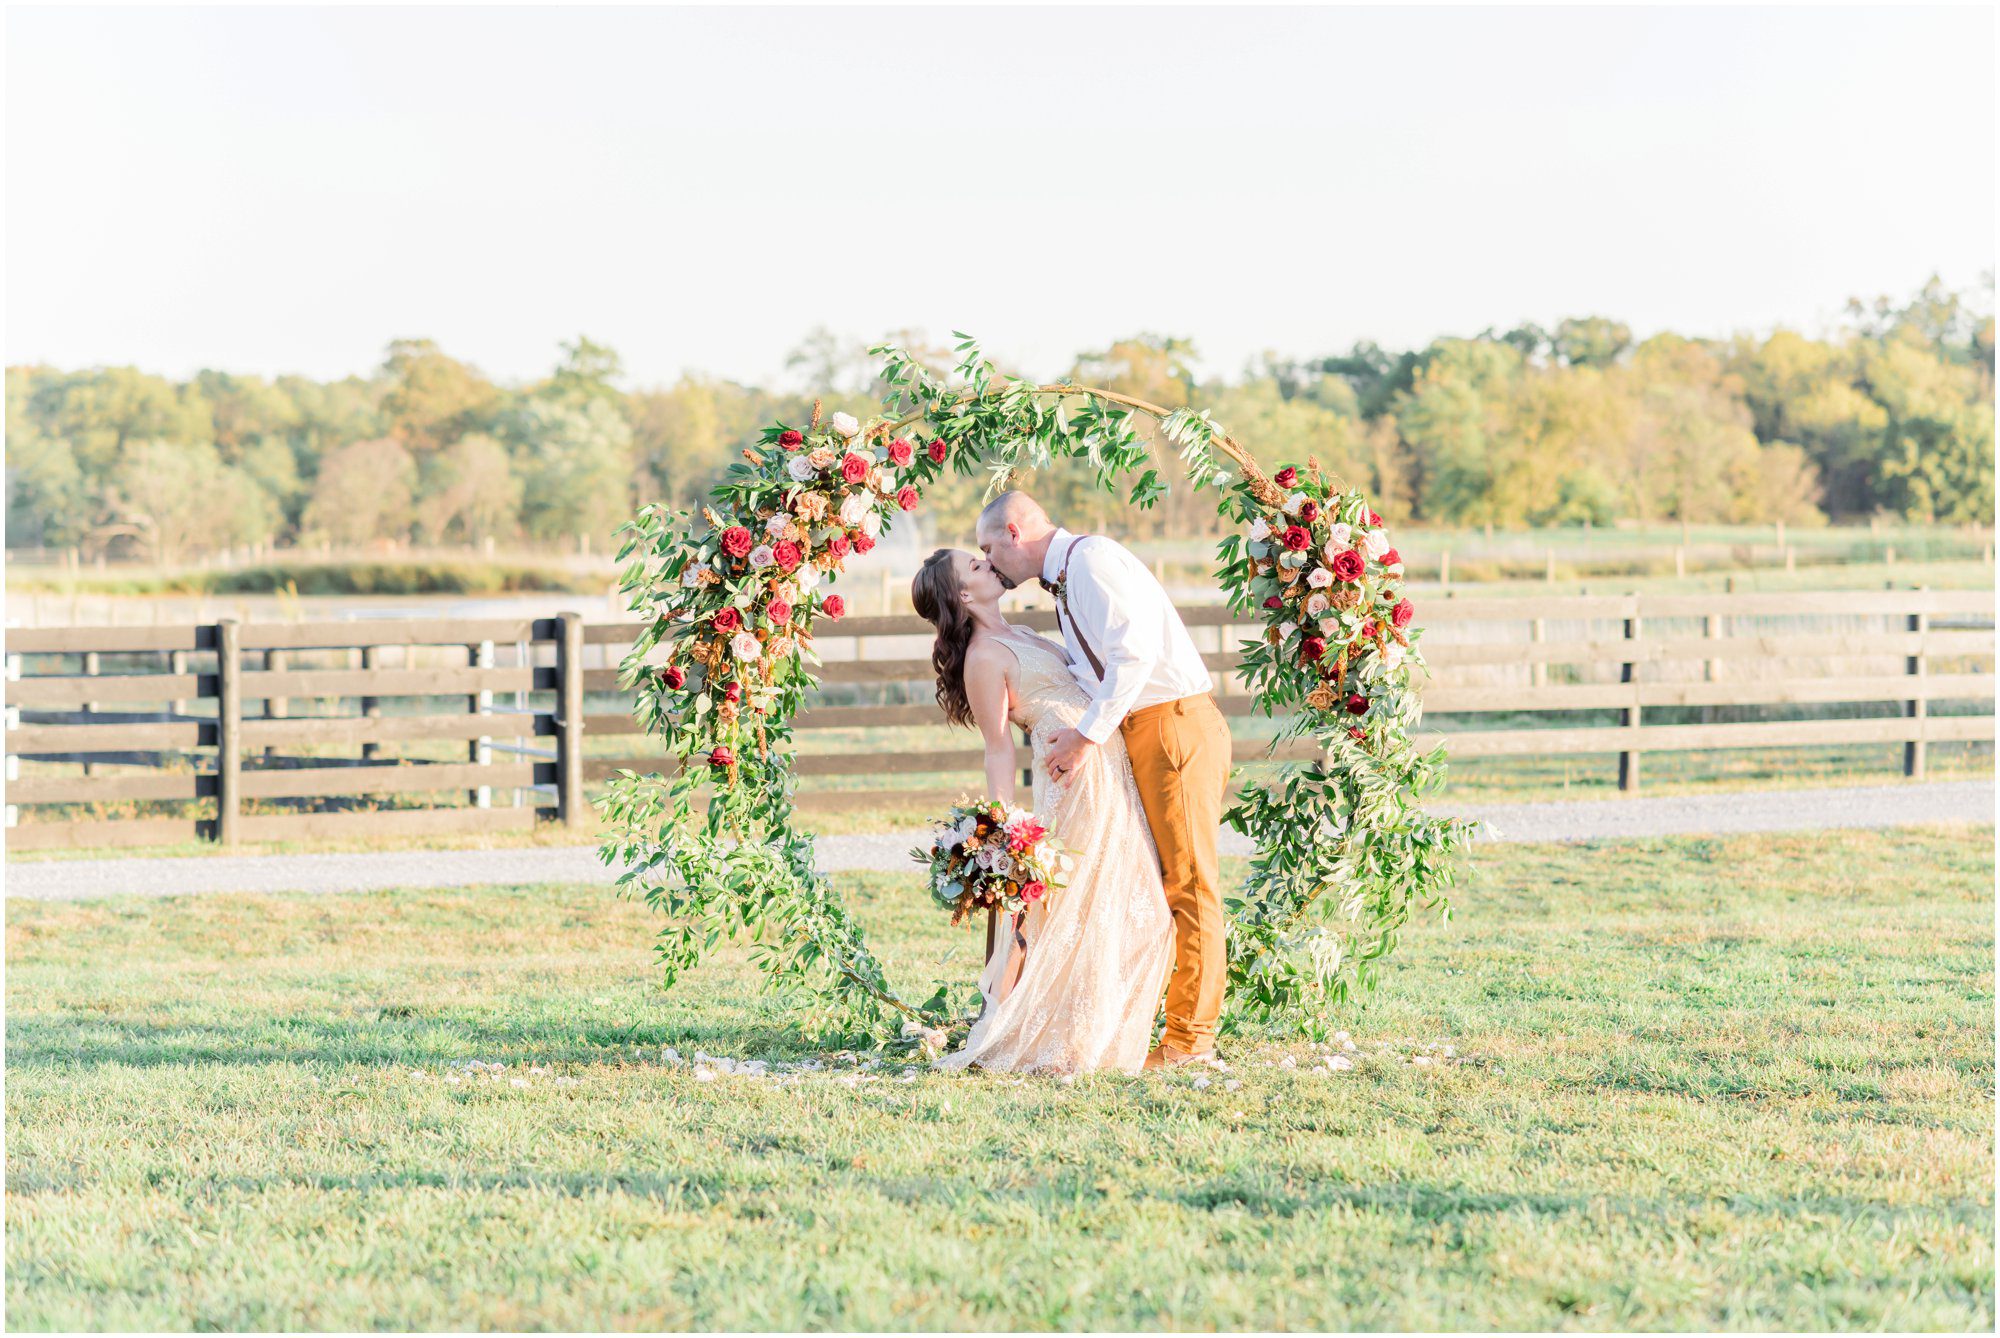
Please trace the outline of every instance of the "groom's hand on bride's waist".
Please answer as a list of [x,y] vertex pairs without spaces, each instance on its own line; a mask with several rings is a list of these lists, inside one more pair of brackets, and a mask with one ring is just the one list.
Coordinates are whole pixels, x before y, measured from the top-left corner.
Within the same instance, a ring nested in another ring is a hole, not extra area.
[[1086,764],[1095,753],[1099,745],[1072,728],[1066,728],[1054,737],[1045,759],[1051,778],[1060,781]]

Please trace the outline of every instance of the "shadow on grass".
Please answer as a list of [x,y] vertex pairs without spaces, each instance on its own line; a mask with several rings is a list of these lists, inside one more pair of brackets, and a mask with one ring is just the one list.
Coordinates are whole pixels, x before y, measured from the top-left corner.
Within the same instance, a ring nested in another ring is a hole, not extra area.
[[859,1045],[857,1038],[831,1038],[812,1045],[777,1017],[767,1024],[645,1023],[622,1028],[578,1023],[573,1017],[551,1016],[537,1022],[490,1025],[475,1017],[447,1014],[355,1017],[351,1020],[280,1018],[243,1026],[193,1021],[162,1022],[91,1015],[16,1015],[7,1023],[6,1063],[17,1072],[38,1069],[75,1072],[104,1068],[162,1068],[201,1065],[257,1066],[291,1064],[436,1066],[466,1060],[596,1064],[637,1051],[704,1049],[744,1059],[792,1060]]

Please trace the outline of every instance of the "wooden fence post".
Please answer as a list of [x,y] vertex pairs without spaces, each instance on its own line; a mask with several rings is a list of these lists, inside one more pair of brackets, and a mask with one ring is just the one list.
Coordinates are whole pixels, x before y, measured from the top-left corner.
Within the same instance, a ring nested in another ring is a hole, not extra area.
[[216,624],[218,672],[217,719],[217,806],[216,839],[222,845],[235,845],[239,840],[240,778],[242,711],[241,692],[241,626],[235,619],[224,619]]
[[[82,657],[82,667],[84,675],[90,677],[100,676],[101,668],[101,660],[100,653],[95,651],[85,651]],[[92,762],[86,759],[82,765],[82,773],[86,778],[96,774],[96,765]],[[82,704],[82,712],[86,717],[96,713],[98,703],[87,701]]]
[[1440,553],[1440,568],[1439,581],[1441,588],[1448,588],[1450,584],[1450,563],[1451,557],[1450,552],[1447,548]]
[[[19,681],[22,677],[24,665],[22,656],[16,652],[5,655],[5,678],[10,683]],[[10,744],[6,751],[5,768],[5,779],[10,783],[18,779],[18,760]],[[4,708],[5,728],[10,733],[20,727],[20,708],[13,706]],[[6,828],[12,828],[18,825],[19,814],[17,805],[8,802],[4,809],[4,823]]]
[[[1905,742],[1903,771],[1907,778],[1925,779],[1927,766],[1926,743],[1922,736],[1928,712],[1927,698],[1920,693],[1905,703],[1904,715],[1918,722],[1915,729],[1917,737]],[[1922,642],[1928,630],[1928,614],[1921,601],[1927,587],[1920,586],[1916,589],[1919,596],[1919,610],[1907,616],[1907,630],[1918,638],[1917,652],[1907,657],[1906,672],[1920,681],[1927,673],[1927,656],[1924,652]]]
[[568,611],[558,615],[558,638],[556,646],[557,804],[558,820],[568,827],[585,826],[582,743],[584,712],[583,615]]
[[[1531,664],[1531,685],[1535,687],[1545,686],[1547,681],[1547,663],[1537,657]],[[1546,620],[1538,617],[1531,620],[1531,642],[1539,644],[1546,640]]]
[[[1641,725],[1641,710],[1638,699],[1636,661],[1628,659],[1621,664],[1621,683],[1634,685],[1632,705],[1621,710],[1621,725],[1635,730]],[[1635,748],[1619,753],[1619,787],[1622,792],[1637,792],[1640,779],[1639,752]],[[1640,634],[1640,621],[1636,615],[1624,620],[1624,637],[1627,642],[1636,642]]]
[[[360,648],[361,666],[364,671],[379,668],[380,647],[370,645]],[[378,698],[365,695],[359,699],[363,718],[380,718],[381,710]],[[377,756],[380,746],[373,741],[362,744],[361,754],[362,760],[370,760]]]
[[[1721,640],[1723,619],[1717,614],[1704,615],[1704,637],[1710,640]],[[1703,679],[1708,682],[1718,681],[1721,676],[1722,661],[1718,658],[1708,658],[1703,665]],[[1705,704],[1701,709],[1700,718],[1703,724],[1712,723],[1714,718],[1714,706]]]
[[[479,669],[490,669],[496,667],[495,643],[488,639],[468,648],[470,664]],[[468,750],[468,761],[481,766],[491,765],[491,735],[482,735],[472,740]],[[470,696],[468,703],[471,712],[482,716],[491,715],[493,695],[490,689],[483,688]],[[492,805],[492,786],[481,785],[469,793],[468,798],[475,807],[489,809]]]

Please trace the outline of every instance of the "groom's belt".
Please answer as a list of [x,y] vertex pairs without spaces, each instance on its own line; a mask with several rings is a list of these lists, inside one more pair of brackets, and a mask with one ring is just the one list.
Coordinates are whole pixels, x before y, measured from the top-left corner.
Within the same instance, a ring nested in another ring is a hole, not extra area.
[[1205,709],[1220,711],[1212,692],[1204,692],[1136,708],[1127,713],[1120,725],[1121,729],[1137,722],[1163,714],[1185,714],[1192,710]]

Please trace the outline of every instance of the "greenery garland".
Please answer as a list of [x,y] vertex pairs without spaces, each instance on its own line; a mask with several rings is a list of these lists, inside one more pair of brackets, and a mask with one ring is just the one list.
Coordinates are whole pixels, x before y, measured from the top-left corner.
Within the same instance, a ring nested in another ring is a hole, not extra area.
[[662,739],[673,768],[657,775],[620,771],[598,804],[612,829],[599,854],[663,916],[657,949],[667,986],[723,940],[744,935],[767,981],[814,1031],[935,1030],[962,1016],[974,999],[972,981],[942,982],[920,1003],[897,994],[834,886],[815,869],[813,839],[793,828],[792,719],[816,684],[813,629],[846,611],[833,585],[849,554],[861,553],[944,472],[989,472],[995,491],[1015,473],[1066,458],[1087,461],[1101,486],[1147,508],[1167,492],[1137,421],[1154,419],[1194,486],[1220,492],[1219,509],[1245,528],[1221,542],[1217,575],[1233,609],[1266,624],[1263,637],[1243,644],[1239,671],[1265,714],[1290,717],[1279,737],[1317,741],[1318,760],[1240,792],[1227,820],[1258,844],[1246,887],[1230,901],[1228,1025],[1283,1021],[1323,1036],[1329,1009],[1366,986],[1415,909],[1449,914],[1448,896],[1472,832],[1467,824],[1426,815],[1421,801],[1443,781],[1442,749],[1419,755],[1410,739],[1421,709],[1411,681],[1421,663],[1399,559],[1361,495],[1323,477],[1312,461],[1266,478],[1250,455],[1206,417],[1071,383],[1040,385],[1004,376],[961,334],[954,374],[940,377],[899,347],[882,346],[885,418],[864,424],[847,415],[767,428],[695,515],[648,505],[623,530],[621,585],[646,623],[622,666],[640,724]]

